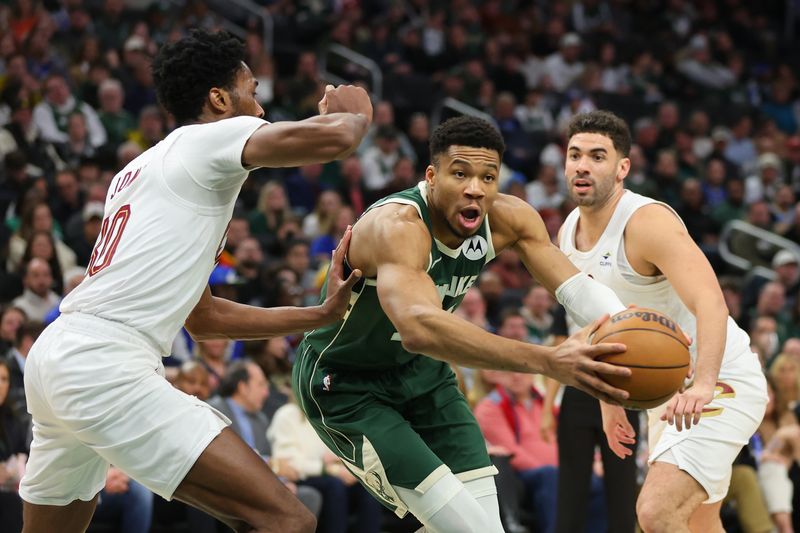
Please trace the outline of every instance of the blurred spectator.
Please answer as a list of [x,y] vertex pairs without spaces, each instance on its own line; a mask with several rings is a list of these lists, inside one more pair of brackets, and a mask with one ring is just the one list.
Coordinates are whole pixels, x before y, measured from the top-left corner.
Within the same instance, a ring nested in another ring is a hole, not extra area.
[[[23,211],[18,231],[12,235],[9,244],[7,269],[14,270],[20,267],[28,245],[28,241],[32,236],[34,232],[46,232],[54,236],[58,233],[48,204],[41,201],[32,204]],[[56,254],[63,271],[76,265],[76,257],[74,252],[60,240],[54,239]]]
[[69,241],[69,245],[75,253],[76,259],[76,263],[83,266],[87,266],[91,258],[93,248],[101,231],[101,225],[104,214],[104,207],[102,203],[98,202],[87,202],[84,206],[81,215],[81,232]]
[[[240,361],[231,365],[219,388],[219,393],[207,402],[231,420],[231,429],[238,435],[252,448],[267,461],[271,458],[271,447],[266,435],[269,421],[261,409],[269,394],[269,384],[259,366],[250,361]],[[318,516],[322,503],[320,493],[311,487],[297,487],[289,480],[289,488],[308,509]]]
[[128,140],[135,142],[143,151],[149,149],[163,139],[165,135],[164,128],[164,119],[160,110],[156,105],[147,105],[139,112],[138,126],[128,133]]
[[733,125],[731,132],[724,149],[724,155],[726,159],[736,165],[741,172],[749,172],[752,168],[758,156],[754,143],[751,137],[752,133],[752,119],[747,115],[740,115]]
[[[44,231],[34,231],[28,239],[24,254],[21,260],[21,264],[28,264],[32,259],[37,258],[46,261],[50,267],[51,273],[53,277],[53,290],[59,294],[63,292],[63,272],[74,267],[74,261],[70,264],[61,262],[56,250],[56,244],[51,232]],[[70,260],[75,259],[72,256]]]
[[49,264],[42,259],[35,258],[25,265],[23,279],[24,293],[12,301],[13,306],[18,307],[24,311],[30,320],[42,322],[51,308],[60,302],[60,296],[51,290],[53,279]]
[[561,38],[559,42],[559,50],[555,52],[546,58],[544,66],[545,73],[547,72],[553,87],[558,92],[565,92],[580,76],[584,70],[584,65],[579,59],[581,51],[582,40],[578,34],[574,33],[566,33]]
[[718,158],[710,158],[705,165],[705,173],[702,185],[702,191],[705,205],[709,211],[712,211],[724,203],[727,198],[726,183],[726,168],[724,162]]
[[415,161],[415,169],[418,174],[423,174],[430,160],[429,148],[430,122],[428,116],[423,113],[413,113],[409,121],[408,130],[408,138],[415,157],[411,159]]
[[349,526],[348,514],[354,515],[356,530],[363,533],[379,533],[381,523],[381,504],[366,491],[340,460],[329,451],[298,407],[292,402],[279,408],[266,433],[272,447],[272,465],[276,474],[296,483],[300,486],[305,485],[316,489],[323,495],[323,503],[318,522],[318,533],[345,533]]
[[68,167],[77,168],[82,160],[94,158],[97,153],[97,149],[90,144],[86,124],[86,119],[84,115],[78,112],[74,112],[69,115],[68,120],[67,133],[68,137],[67,141],[56,145],[59,156]]
[[[375,103],[373,113],[373,120],[367,133],[363,139],[357,150],[357,154],[362,157],[372,148],[377,145],[378,132],[383,129],[390,128],[394,129],[399,151],[402,156],[409,158],[415,163],[417,159],[417,153],[414,146],[406,134],[396,129],[397,125],[393,106],[391,102],[385,100]],[[425,140],[427,143],[427,130],[425,133]],[[420,135],[419,130],[416,134]]]
[[263,273],[264,257],[261,247],[257,239],[250,237],[246,237],[236,247],[234,256],[236,272],[242,282],[237,287],[237,294],[236,301],[252,305],[259,305],[263,304],[263,296],[261,288],[261,278]]
[[81,211],[85,200],[85,193],[80,187],[77,176],[74,170],[70,169],[65,169],[56,173],[54,194],[50,201],[51,211],[53,217],[60,226],[65,227],[70,217]]
[[549,291],[541,285],[534,285],[528,292],[523,301],[523,306],[519,311],[524,320],[528,332],[527,337],[529,342],[537,344],[544,344],[550,334],[550,330],[553,324],[553,317],[551,309],[555,303]]
[[355,221],[355,216],[353,210],[348,206],[342,206],[337,212],[334,220],[327,232],[319,236],[311,241],[310,250],[310,254],[312,261],[317,262],[329,260],[332,252],[337,246],[348,226],[352,225]]
[[24,378],[25,364],[29,351],[44,329],[41,322],[30,322],[22,323],[17,330],[13,348],[9,351],[7,360],[10,380],[7,401],[20,417],[30,417],[27,413],[27,404],[24,387]]
[[208,372],[204,366],[196,361],[186,361],[180,367],[174,382],[175,387],[187,394],[204,401],[208,400],[210,395],[209,380],[209,376]]
[[391,183],[393,166],[401,156],[397,130],[392,126],[386,125],[380,127],[375,134],[375,145],[365,151],[361,159],[364,177],[363,179],[365,187],[370,191],[377,191],[385,189]]
[[544,209],[558,209],[566,199],[564,180],[558,180],[556,168],[551,165],[543,164],[539,168],[536,178],[525,187],[527,202],[533,206],[537,211]]
[[40,130],[45,141],[56,143],[65,143],[69,141],[68,129],[70,116],[75,112],[81,113],[85,118],[85,124],[88,135],[89,144],[95,148],[102,146],[107,140],[106,133],[97,115],[96,111],[87,104],[78,100],[71,93],[67,82],[62,74],[51,74],[45,82],[45,99],[34,108],[33,113],[34,122]]
[[[772,256],[775,252],[775,245],[744,232],[735,232],[731,238],[729,245],[731,251],[741,257],[750,261],[752,266],[763,266],[768,267]],[[757,228],[768,231],[772,229],[772,222],[768,204],[764,201],[756,201],[748,206],[746,221]]]
[[517,98],[510,92],[502,92],[496,97],[493,115],[499,130],[505,142],[506,148],[503,158],[503,162],[513,169],[526,174],[530,174],[534,166],[536,157],[541,147],[534,144],[526,131],[515,115],[515,110],[517,106]]
[[[98,116],[108,136],[107,144],[114,149],[125,141],[136,127],[136,122],[133,117],[123,106],[125,95],[122,83],[116,79],[106,79],[99,85],[98,94],[100,104]],[[118,0],[108,0],[107,3],[113,3]]]
[[716,249],[717,237],[719,231],[715,223],[709,214],[709,209],[705,201],[701,184],[699,180],[691,178],[684,181],[681,187],[681,206],[677,212],[686,227],[689,234],[707,255]]
[[735,220],[743,220],[747,215],[747,211],[744,201],[744,182],[739,179],[729,179],[725,186],[725,200],[714,208],[710,215],[717,222],[718,227],[722,227],[728,222]]
[[151,524],[153,511],[153,493],[143,486],[112,465],[107,472],[105,485],[100,494],[92,520],[92,524],[102,524],[108,526],[121,533],[138,533],[149,530]]
[[27,421],[14,408],[9,401],[9,389],[10,369],[9,364],[6,360],[0,359],[0,430],[0,486],[0,514],[3,518],[3,527],[8,531],[22,531],[22,502],[18,494],[18,485],[24,473],[25,465],[29,451],[29,446],[27,437],[29,430]]
[[690,81],[704,89],[715,90],[721,90],[729,88],[734,84],[735,80],[733,73],[724,65],[715,61],[710,50],[707,37],[702,34],[698,34],[691,38],[688,48],[683,52],[684,58],[677,63],[677,69]]
[[[20,84],[12,84],[6,86],[2,93],[2,101],[6,103],[10,114],[10,120],[0,131],[0,159],[5,160],[10,153],[18,152],[24,155],[26,164],[31,164],[35,173],[51,173],[62,164],[51,142],[44,140],[40,130],[33,121],[34,95],[31,90]],[[0,208],[2,208],[2,199],[0,199]],[[5,168],[8,172],[8,162]]]
[[406,157],[400,157],[394,164],[392,168],[391,178],[388,184],[379,194],[379,196],[386,196],[410,188],[419,182],[419,178],[416,176],[412,160]]
[[288,176],[285,181],[285,185],[288,199],[290,204],[296,211],[304,216],[311,212],[314,208],[322,190],[322,185],[319,180],[323,170],[323,164],[314,164],[310,165],[304,165]]
[[197,361],[205,368],[209,375],[209,395],[215,394],[219,386],[227,371],[228,349],[230,345],[230,341],[226,339],[213,339],[215,340],[198,341],[195,346],[195,352]]
[[[313,239],[328,232],[342,206],[341,196],[336,191],[323,191],[318,198],[314,210],[307,215],[303,221],[303,234],[308,238]],[[357,158],[351,157],[346,160],[343,166],[349,161],[351,164],[358,161]]]
[[323,85],[319,75],[319,71],[316,54],[311,51],[303,51],[299,56],[296,63],[297,67],[295,75],[287,84],[285,93],[283,97],[285,104],[294,117],[300,119],[309,117],[317,114],[317,104],[323,94],[322,89]]
[[284,221],[292,217],[291,211],[283,185],[277,181],[269,181],[261,188],[258,199],[258,203],[255,209],[249,213],[248,218],[250,225],[250,231],[262,244],[263,249],[269,252],[275,248],[278,240],[278,230]]
[[27,315],[21,308],[10,306],[4,309],[0,315],[0,359],[5,358],[16,343],[17,332],[22,325],[27,322]]
[[[86,267],[73,267],[63,273],[63,289],[61,293],[62,298],[67,296],[70,292],[82,282],[85,276]],[[56,305],[46,314],[43,322],[45,326],[53,322],[60,314],[60,303]]]
[[746,178],[745,183],[745,203],[750,204],[757,201],[764,200],[769,202],[773,201],[777,190],[782,182],[780,174],[782,170],[782,164],[780,159],[775,153],[764,153],[758,157],[757,173]]
[[370,206],[374,199],[374,193],[369,192],[366,188],[363,182],[363,173],[360,159],[356,155],[352,155],[341,161],[341,183],[337,190],[338,190],[341,200],[352,208],[357,218]]

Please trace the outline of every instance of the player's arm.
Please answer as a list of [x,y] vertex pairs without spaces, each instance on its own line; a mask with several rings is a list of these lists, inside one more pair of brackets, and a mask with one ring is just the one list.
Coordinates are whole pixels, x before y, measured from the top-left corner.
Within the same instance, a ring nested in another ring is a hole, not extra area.
[[521,199],[507,195],[499,195],[491,213],[492,233],[496,250],[511,247],[516,251],[530,273],[546,288],[550,291],[579,325],[583,326],[604,315],[623,311],[625,307],[613,291],[577,269],[558,247],[551,242],[545,226],[538,212]]
[[351,228],[348,229],[334,252],[328,275],[327,297],[323,304],[312,307],[289,307],[263,308],[246,305],[213,296],[207,286],[199,301],[185,322],[185,326],[194,339],[201,340],[220,338],[249,340],[270,338],[315,329],[340,319],[344,314],[350,299],[351,288],[362,274],[358,269],[354,270],[347,279],[343,279],[343,262],[351,237]]
[[722,360],[726,341],[728,311],[716,275],[708,261],[676,216],[664,206],[656,204],[642,207],[633,214],[625,230],[626,248],[630,262],[650,263],[666,276],[682,301],[695,316],[697,321],[696,341],[698,354],[693,387],[672,398],[667,407],[666,418],[670,423],[675,422],[678,429],[682,426],[681,417],[687,428],[693,423],[698,423],[704,406],[712,400]]
[[[606,365],[593,360],[597,355],[621,351],[623,346],[611,344],[592,346],[585,343],[592,328],[588,328],[558,347],[553,348],[533,345],[493,335],[463,319],[443,310],[440,297],[433,282],[426,272],[432,238],[412,207],[385,206],[369,220],[365,220],[356,226],[355,245],[360,254],[351,254],[351,260],[369,274],[374,270],[377,275],[377,292],[382,308],[397,330],[404,348],[410,352],[423,354],[442,360],[475,368],[488,368],[550,375],[599,397],[612,401],[627,398],[627,392],[611,387],[594,374],[599,371],[627,375],[628,369]],[[599,323],[592,325],[595,330]]]
[[265,124],[253,133],[245,145],[242,155],[242,163],[245,168],[258,167],[293,167],[316,163],[322,163],[344,158],[357,148],[368,129],[372,116],[372,106],[368,95],[363,88],[352,86],[342,86],[335,88],[329,85],[323,98],[319,104],[320,115],[299,121],[288,121]]

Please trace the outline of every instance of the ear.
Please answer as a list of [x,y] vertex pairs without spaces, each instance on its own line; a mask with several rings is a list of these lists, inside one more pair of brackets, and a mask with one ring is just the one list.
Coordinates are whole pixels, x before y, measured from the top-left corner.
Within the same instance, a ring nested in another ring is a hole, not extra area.
[[232,100],[230,94],[225,89],[214,87],[209,90],[208,97],[209,106],[215,114],[224,114],[230,107]]
[[628,174],[630,170],[631,162],[629,158],[625,157],[621,158],[618,164],[619,166],[617,177],[620,181],[624,180]]
[[428,165],[425,172],[425,179],[428,185],[429,189],[432,189],[435,184],[436,173],[436,169],[434,165]]

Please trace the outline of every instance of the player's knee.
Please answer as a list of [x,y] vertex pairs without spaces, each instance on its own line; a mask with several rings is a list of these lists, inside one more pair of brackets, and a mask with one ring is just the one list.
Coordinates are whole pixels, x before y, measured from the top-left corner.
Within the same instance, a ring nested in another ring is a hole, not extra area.
[[316,517],[298,500],[292,498],[286,500],[285,505],[278,509],[253,509],[251,513],[246,513],[247,517],[243,521],[242,526],[236,528],[237,531],[259,533],[278,531],[289,533],[314,533],[316,526]]
[[671,531],[674,518],[674,513],[659,503],[657,499],[640,497],[637,503],[636,509],[638,522],[642,529],[646,533],[666,533]]

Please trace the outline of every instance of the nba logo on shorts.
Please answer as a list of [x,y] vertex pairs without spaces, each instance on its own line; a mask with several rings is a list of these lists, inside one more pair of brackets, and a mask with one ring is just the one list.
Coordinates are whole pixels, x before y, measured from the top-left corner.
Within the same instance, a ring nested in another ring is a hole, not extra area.
[[330,391],[330,388],[332,380],[332,376],[328,373],[323,379],[323,390],[326,391]]

